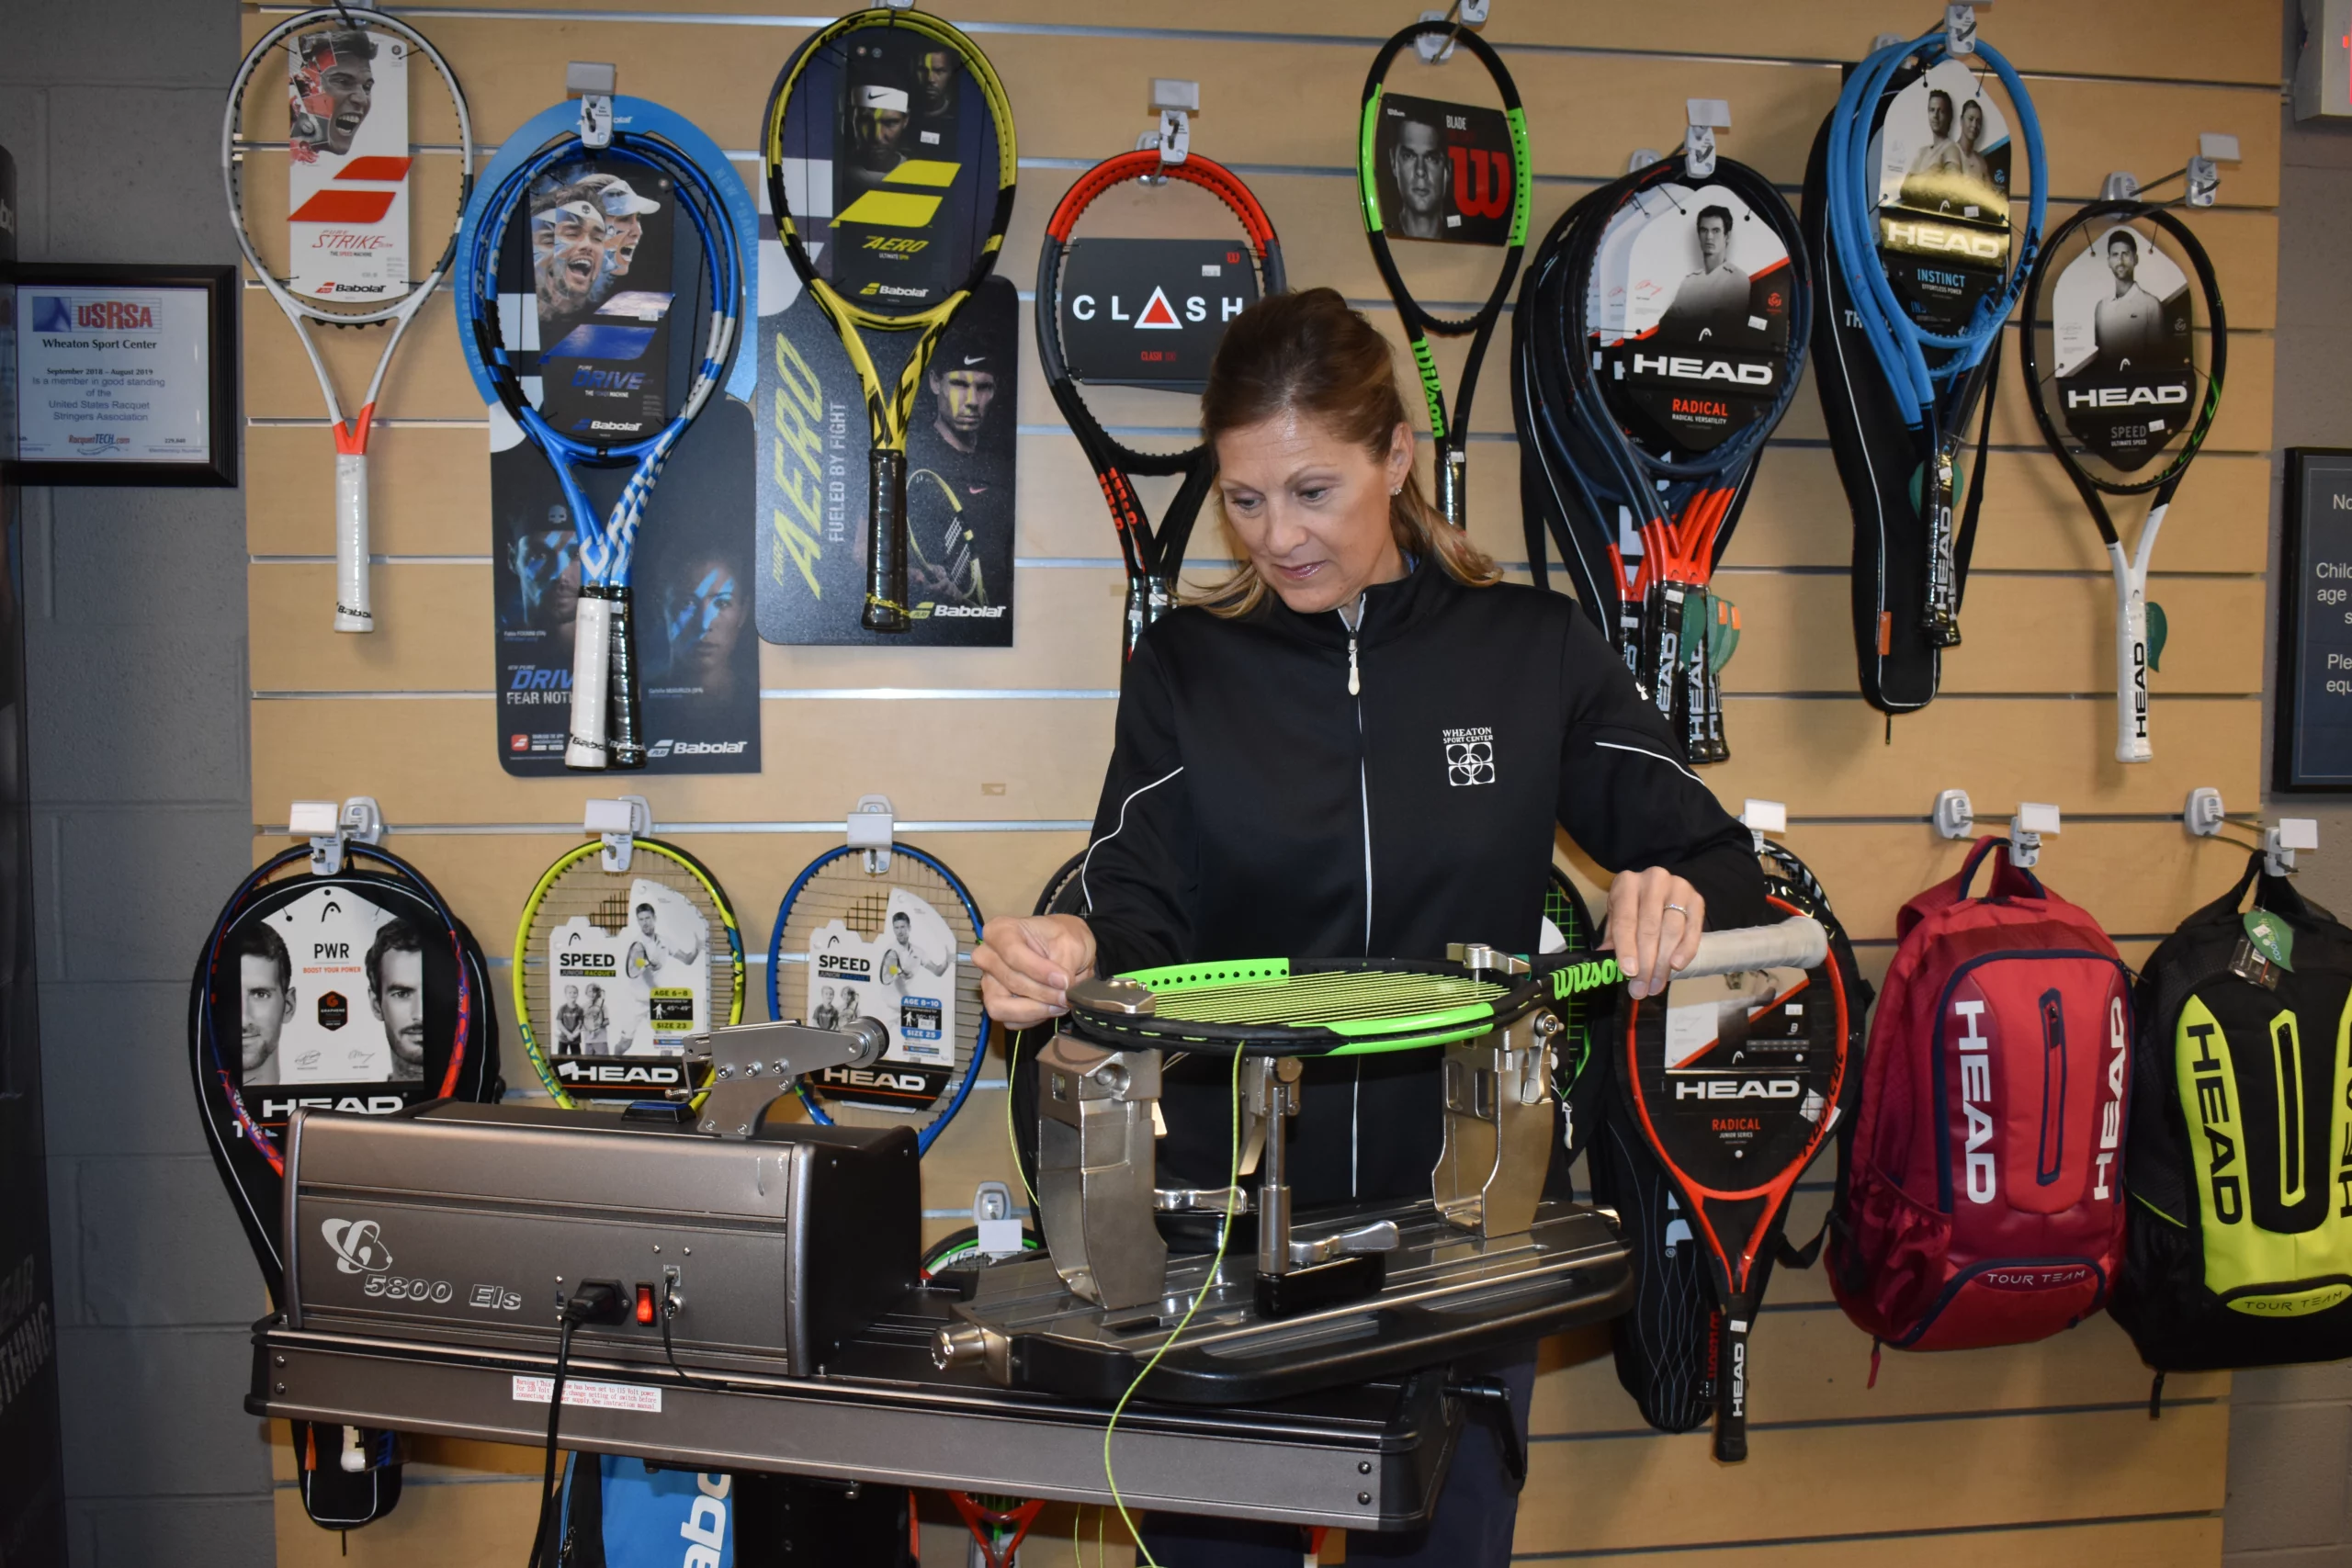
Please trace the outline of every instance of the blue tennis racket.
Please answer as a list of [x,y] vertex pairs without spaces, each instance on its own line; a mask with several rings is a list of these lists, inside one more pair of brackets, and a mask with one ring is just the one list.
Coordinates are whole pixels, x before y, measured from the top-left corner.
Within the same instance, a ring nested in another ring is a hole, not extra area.
[[[1994,110],[1944,29],[1873,51],[1849,77],[1831,118],[1826,161],[1830,257],[1906,425],[1917,434],[1922,465],[1917,489],[1928,536],[1927,592],[1919,626],[1935,648],[1957,647],[1962,569],[1956,547],[1954,502],[1963,427],[1994,373],[2003,326],[2031,272],[2046,214],[2047,171],[2039,120],[2021,76],[1998,51],[1979,39],[1973,48],[2003,86],[2029,161],[2030,207],[2022,233],[2011,234],[2008,139],[1986,131]],[[1901,299],[1889,269],[1905,254],[1926,262],[1910,272]]]
[[[566,764],[575,769],[642,768],[647,760],[639,707],[629,587],[635,543],[652,488],[681,438],[727,377],[744,304],[741,183],[710,172],[671,134],[632,126],[634,100],[617,99],[609,144],[589,148],[576,126],[540,140],[518,159],[508,149],[468,214],[457,286],[460,326],[485,389],[552,467],[575,525],[580,570]],[[590,502],[582,485],[582,469],[635,467],[609,512]],[[501,271],[513,268],[509,235],[526,227],[528,289],[501,292]],[[701,321],[698,354],[671,333]]]

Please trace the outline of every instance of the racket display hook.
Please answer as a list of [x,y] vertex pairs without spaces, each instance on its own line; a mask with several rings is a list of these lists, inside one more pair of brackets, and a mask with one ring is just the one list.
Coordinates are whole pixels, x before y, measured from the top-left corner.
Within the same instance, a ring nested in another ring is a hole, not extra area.
[[347,798],[339,808],[332,801],[297,801],[288,808],[288,834],[309,838],[311,871],[317,876],[333,876],[340,874],[349,842],[355,841],[370,846],[379,845],[386,827],[377,800],[365,795]]
[[616,90],[616,66],[608,62],[570,62],[566,69],[566,96],[580,100],[578,133],[583,147],[593,152],[609,148],[614,130],[613,97]]
[[889,797],[878,794],[861,796],[844,820],[847,847],[863,851],[864,867],[869,875],[887,875],[890,866],[895,818]]
[[1702,179],[1713,175],[1716,159],[1716,131],[1729,129],[1732,122],[1727,100],[1690,98],[1686,100],[1686,130],[1684,146],[1686,167],[1690,176]]
[[636,839],[650,837],[654,829],[650,802],[641,795],[628,795],[615,798],[588,800],[583,814],[582,831],[600,837],[602,843],[601,865],[605,872],[617,874],[627,874],[630,869]]

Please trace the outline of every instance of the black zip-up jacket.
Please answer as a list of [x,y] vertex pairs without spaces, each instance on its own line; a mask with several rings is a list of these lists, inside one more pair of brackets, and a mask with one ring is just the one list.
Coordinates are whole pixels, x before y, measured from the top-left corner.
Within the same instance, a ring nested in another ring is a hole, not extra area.
[[[1569,599],[1519,585],[1468,588],[1426,559],[1402,579],[1369,590],[1353,636],[1338,611],[1302,616],[1274,600],[1237,621],[1182,607],[1158,622],[1140,641],[1123,680],[1114,752],[1083,874],[1083,903],[1104,975],[1167,963],[1250,957],[1441,957],[1449,942],[1479,942],[1519,953],[1535,949],[1555,823],[1610,870],[1665,865],[1701,891],[1711,928],[1754,924],[1766,918],[1761,875],[1747,832],[1687,768],[1616,654]],[[1296,1204],[1425,1195],[1442,1139],[1436,1051],[1311,1061],[1290,1144]],[[1229,1162],[1227,1064],[1196,1056],[1169,1070],[1162,1104],[1160,1185],[1221,1186]]]

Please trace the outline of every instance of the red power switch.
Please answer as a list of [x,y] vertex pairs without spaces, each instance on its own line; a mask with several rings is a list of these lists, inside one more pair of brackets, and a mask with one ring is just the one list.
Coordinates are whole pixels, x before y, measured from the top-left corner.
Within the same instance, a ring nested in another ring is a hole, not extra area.
[[639,1281],[636,1287],[636,1303],[635,1316],[637,1323],[642,1325],[651,1325],[655,1321],[656,1309],[652,1285]]

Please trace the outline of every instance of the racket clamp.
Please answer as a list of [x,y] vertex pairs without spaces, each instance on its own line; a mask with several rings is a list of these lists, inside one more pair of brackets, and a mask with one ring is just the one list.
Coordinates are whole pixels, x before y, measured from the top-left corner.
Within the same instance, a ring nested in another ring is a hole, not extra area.
[[869,875],[882,875],[889,871],[895,819],[889,797],[880,795],[862,795],[844,820],[847,847],[862,851],[865,868]]
[[1152,1113],[1161,1088],[1161,1054],[1155,1050],[1111,1051],[1065,1032],[1056,1034],[1035,1059],[1040,1091],[1036,1202],[1056,1269],[1071,1293],[1100,1307],[1123,1310],[1158,1302],[1165,1289],[1168,1249],[1154,1223],[1156,1156]]
[[1716,131],[1730,129],[1732,121],[1727,100],[1690,98],[1686,100],[1686,132],[1684,145],[1686,170],[1692,177],[1704,178],[1713,175],[1716,160]]
[[1453,1226],[1488,1238],[1523,1232],[1532,1224],[1541,1198],[1555,1126],[1554,1039],[1563,1028],[1555,1015],[1542,1009],[1501,1029],[1446,1046],[1442,1069],[1443,1145],[1432,1176],[1432,1196],[1437,1212]]
[[868,1066],[880,1059],[889,1042],[883,1025],[874,1019],[863,1019],[842,1031],[820,1030],[788,1021],[721,1027],[691,1042],[689,1063],[707,1068],[709,1089],[702,1107],[701,1132],[725,1137],[749,1138],[757,1130],[766,1106],[789,1091],[797,1077],[833,1067]]
[[289,809],[288,821],[291,835],[309,838],[311,870],[316,876],[334,876],[341,873],[347,845],[354,840],[368,845],[379,845],[386,827],[377,799],[365,795],[347,798],[339,808],[331,801],[296,801]]
[[602,841],[601,867],[606,872],[617,874],[629,872],[636,839],[651,836],[653,821],[649,801],[642,795],[628,795],[613,799],[589,799],[583,814],[583,831],[599,836]]

